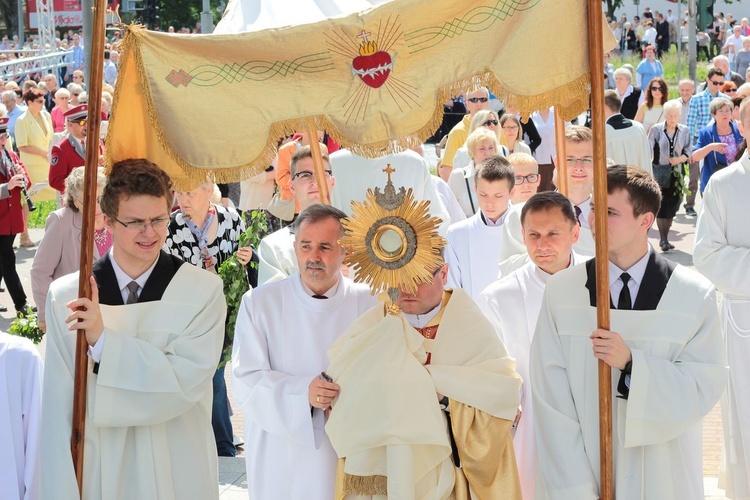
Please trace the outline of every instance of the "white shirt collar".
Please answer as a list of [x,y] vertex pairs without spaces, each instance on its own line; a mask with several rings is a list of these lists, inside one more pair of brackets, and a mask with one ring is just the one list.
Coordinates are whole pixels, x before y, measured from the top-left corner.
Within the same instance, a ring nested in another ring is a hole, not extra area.
[[117,263],[112,248],[109,253],[110,260],[118,283],[118,287],[120,290],[123,297],[123,302],[127,302],[127,297],[129,293],[127,286],[131,281],[135,281],[140,287],[138,292],[139,296],[149,278],[159,259],[158,256],[152,265],[142,274],[138,277],[134,279],[127,275]]
[[609,277],[610,287],[618,280],[623,272],[627,272],[630,276],[636,287],[639,287],[643,279],[650,255],[653,250],[649,244],[647,250],[647,251],[643,257],[629,268],[625,270],[621,269],[610,261],[609,264]]
[[625,92],[621,95],[620,96],[621,100],[624,99],[630,95],[633,91],[634,90],[632,84],[628,86]]
[[579,220],[581,224],[581,227],[585,228],[590,229],[589,222],[588,222],[591,209],[591,205],[590,205],[592,197],[590,196],[585,200],[577,205],[581,211],[581,215],[579,216]]
[[417,314],[410,314],[402,313],[411,326],[415,328],[422,328],[435,318],[442,308],[442,299],[441,302],[434,308],[430,311],[424,314],[419,315]]

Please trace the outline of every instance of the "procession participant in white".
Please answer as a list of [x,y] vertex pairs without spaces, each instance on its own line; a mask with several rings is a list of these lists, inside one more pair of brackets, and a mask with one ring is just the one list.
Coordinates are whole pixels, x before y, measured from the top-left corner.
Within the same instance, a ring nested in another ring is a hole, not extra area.
[[514,177],[513,170],[506,158],[495,156],[484,160],[477,167],[475,189],[480,210],[470,218],[451,226],[447,234],[446,261],[449,265],[448,282],[451,287],[462,288],[475,300],[486,286],[496,279],[499,269],[498,256],[503,235],[503,225],[510,201],[514,193]]
[[[429,215],[426,202],[417,203],[409,193],[397,193],[390,179],[381,194],[368,194],[367,200],[354,208],[355,216],[345,223],[347,231],[341,242],[347,250],[347,261],[374,290],[388,290],[380,295],[384,302],[363,314],[330,346],[328,374],[340,387],[325,429],[339,458],[336,499],[394,498],[445,499],[494,498],[521,499],[510,429],[517,415],[521,382],[499,337],[467,293],[460,289],[444,290],[449,271],[442,252],[445,240],[437,234],[438,219]],[[371,236],[371,227],[383,228]]]
[[7,500],[32,500],[38,498],[39,476],[39,439],[43,368],[41,358],[37,349],[30,340],[0,332],[0,443],[4,443],[0,447],[0,498]]
[[513,168],[515,180],[515,192],[511,201],[513,205],[519,205],[524,203],[532,196],[537,193],[541,179],[538,164],[534,157],[529,154],[522,152],[517,152],[508,156],[508,160]]
[[331,192],[331,205],[345,212],[347,216],[351,215],[351,201],[363,201],[370,186],[376,185],[378,180],[383,174],[383,170],[390,164],[395,170],[392,175],[395,183],[408,189],[412,188],[416,200],[430,200],[430,212],[444,220],[440,228],[443,235],[452,221],[432,180],[426,160],[416,152],[409,150],[372,159],[367,158],[357,155],[346,149],[342,149],[330,155],[330,163],[337,185],[335,190]]
[[431,175],[432,180],[443,203],[449,215],[451,223],[459,222],[466,219],[466,216],[455,195],[446,181],[436,175]]
[[303,209],[294,225],[294,247],[300,271],[285,279],[247,292],[243,298],[237,320],[232,360],[234,401],[242,408],[245,420],[246,465],[249,497],[253,499],[328,500],[334,498],[337,458],[324,431],[325,415],[339,387],[325,380],[321,373],[328,365],[327,347],[360,315],[376,303],[366,286],[355,284],[340,274],[345,252],[338,242],[342,235],[341,221],[346,215],[339,210],[322,204],[315,204]]
[[[294,250],[294,237],[288,225],[262,239],[258,247],[259,266],[258,271],[258,285],[281,280],[297,271],[297,260]],[[296,149],[291,158],[290,169],[291,180],[289,185],[295,200],[299,203],[300,211],[316,203],[320,203],[320,195],[319,188],[315,179],[312,154],[309,146],[304,146]],[[327,153],[322,152],[322,157],[324,164],[329,191],[333,197],[333,190],[336,180],[333,176]]]
[[613,413],[612,411],[615,497],[629,499],[703,499],[702,447],[701,436],[702,420],[720,398],[727,381],[726,355],[720,333],[714,288],[701,274],[666,260],[648,245],[648,233],[660,205],[661,190],[651,175],[637,167],[617,165],[607,169],[608,206],[595,208],[608,211],[609,290],[612,303],[611,330],[597,329],[595,261],[560,272],[549,278],[531,349],[530,368],[540,476],[549,499],[595,500],[601,497],[600,480],[598,385],[598,363],[600,359],[612,368]]
[[[590,129],[582,126],[568,126],[565,130],[566,154],[568,185],[568,197],[573,203],[577,221],[581,228],[578,241],[574,246],[574,250],[580,255],[586,257],[595,255],[595,246],[588,219],[594,182],[593,136]],[[503,237],[499,253],[500,269],[500,275],[506,275],[521,267],[529,261],[523,241],[520,215],[522,207],[513,205],[509,210],[506,218]]]
[[489,285],[480,295],[477,302],[481,310],[491,322],[511,355],[517,361],[517,370],[523,381],[521,401],[522,414],[514,437],[514,445],[524,499],[535,499],[536,465],[537,459],[531,391],[529,380],[529,360],[530,348],[547,280],[553,274],[579,263],[582,259],[572,252],[572,246],[577,241],[580,228],[577,223],[571,202],[561,194],[549,191],[533,195],[524,205],[521,216],[524,239],[531,261],[518,270]]
[[76,272],[52,282],[47,300],[47,342],[42,413],[41,450],[41,498],[71,500],[80,498],[70,450],[74,377],[76,330],[82,329],[91,348],[88,375],[82,499],[218,499],[218,486],[216,448],[211,425],[212,379],[221,352],[226,311],[221,279],[163,252],[172,201],[172,186],[167,174],[145,159],[132,159],[114,163],[100,201],[107,229],[113,234],[113,249],[93,265],[92,299],[77,298],[79,277]]
[[[750,498],[750,397],[746,389],[746,382],[750,376],[750,368],[747,362],[750,346],[750,234],[748,230],[747,215],[750,208],[750,158],[746,151],[738,161],[712,176],[703,194],[703,205],[697,221],[693,259],[697,270],[707,277],[722,294],[721,310],[722,314],[721,325],[725,340],[730,370],[728,387],[722,411],[724,430],[726,477],[723,486],[729,499]],[[744,131],[750,131],[750,104],[745,100],[739,108]]]
[[[626,118],[621,113],[622,102],[616,90],[605,90],[604,97],[604,113],[606,121],[606,147],[607,157],[618,164],[627,164],[637,166],[652,174],[652,152],[646,131],[640,122]],[[658,86],[662,84],[654,82],[649,85]]]

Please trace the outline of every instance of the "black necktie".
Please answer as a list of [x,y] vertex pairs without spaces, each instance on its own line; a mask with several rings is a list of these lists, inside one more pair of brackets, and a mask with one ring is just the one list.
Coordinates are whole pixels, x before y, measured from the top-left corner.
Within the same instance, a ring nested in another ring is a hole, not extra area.
[[140,287],[137,282],[132,281],[125,287],[129,290],[128,296],[126,301],[126,305],[130,304],[134,304],[138,302],[139,297],[137,292]]
[[630,282],[631,276],[627,273],[622,273],[620,277],[623,283],[623,287],[620,293],[617,306],[617,309],[624,310],[632,310],[632,303],[630,291],[628,285],[629,280]]
[[316,299],[328,299],[328,297],[324,295],[315,294],[311,296]]
[[580,207],[576,205],[574,205],[574,208],[577,221],[577,222],[579,226],[583,225],[581,224],[580,217],[582,213],[582,211]]

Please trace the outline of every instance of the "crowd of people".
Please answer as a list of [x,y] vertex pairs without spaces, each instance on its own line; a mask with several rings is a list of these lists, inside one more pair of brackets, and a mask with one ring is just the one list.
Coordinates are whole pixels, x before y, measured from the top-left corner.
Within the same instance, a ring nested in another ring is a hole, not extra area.
[[[660,59],[681,32],[673,15],[644,10],[642,19],[611,21],[622,53],[642,53],[638,66],[607,64],[605,100],[608,206],[594,206],[594,137],[586,114],[565,125],[563,156],[556,151],[554,107],[524,116],[507,106],[492,110],[490,90],[477,85],[459,98],[467,114],[448,131],[438,164],[430,165],[420,148],[371,159],[341,148],[324,130],[279,138],[277,156],[267,169],[241,182],[238,196],[210,179],[188,191],[176,191],[165,173],[147,159],[128,159],[98,172],[91,299],[77,297],[86,147],[107,148],[103,138],[88,138],[85,69],[80,63],[81,34],[70,32],[71,55],[62,70],[0,83],[0,273],[19,315],[35,314],[46,337],[45,363],[32,343],[0,332],[0,409],[0,433],[11,444],[0,450],[0,498],[79,498],[70,454],[75,330],[85,331],[89,360],[83,493],[85,498],[218,498],[217,456],[235,456],[238,440],[232,428],[223,362],[230,363],[236,409],[243,412],[249,498],[511,498],[600,499],[597,365],[600,359],[612,369],[614,478],[617,498],[703,498],[701,421],[724,396],[727,497],[750,497],[750,401],[744,390],[750,293],[750,235],[745,220],[750,163],[743,131],[750,128],[750,86],[744,53],[748,24],[718,17],[706,81],[676,81],[678,97],[671,99]],[[391,305],[354,280],[358,269],[345,266],[344,225],[370,189],[383,188],[387,180],[426,201],[444,243],[429,249],[431,281],[405,286]],[[608,256],[611,329],[596,328],[595,211],[608,213]],[[235,255],[251,290],[241,299],[234,332],[227,331],[226,300],[217,269]],[[671,225],[682,207],[686,216],[697,217],[693,270],[671,262]],[[57,200],[39,243],[28,236],[28,200]],[[101,120],[108,119],[117,69],[117,31],[106,52]],[[38,248],[31,269],[32,308],[16,271],[14,243]],[[239,245],[246,213],[261,212],[269,226],[257,247]],[[311,141],[319,141],[330,203],[325,205],[315,173]],[[647,240],[654,225],[660,234],[658,252]],[[568,192],[557,191],[563,174]]]

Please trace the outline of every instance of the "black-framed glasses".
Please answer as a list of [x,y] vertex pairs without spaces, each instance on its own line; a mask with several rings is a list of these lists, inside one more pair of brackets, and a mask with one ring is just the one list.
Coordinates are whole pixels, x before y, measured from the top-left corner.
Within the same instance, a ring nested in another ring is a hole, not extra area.
[[709,82],[716,86],[719,86],[723,84],[725,82],[721,81],[717,82],[712,80],[709,80]]
[[737,92],[738,89],[736,88],[730,88],[724,91],[725,92],[729,93],[733,92]]
[[522,176],[515,176],[515,184],[522,184],[525,182],[532,183],[536,183],[539,179],[539,174],[528,174],[530,175]]
[[504,131],[505,130],[517,130],[520,128],[516,125],[507,125],[502,127]]
[[[301,172],[296,172],[292,178],[294,180],[302,180],[308,182],[314,179],[314,172],[310,171],[299,171]],[[332,176],[332,170],[328,169],[323,170],[328,176]]]
[[651,91],[653,92],[654,91],[663,92],[664,90],[664,88],[660,86],[655,86],[657,87],[651,87]]
[[488,126],[495,126],[499,125],[499,121],[498,120],[490,119],[483,123],[483,126],[487,127]]
[[468,99],[468,101],[472,103],[479,103],[479,102],[483,103],[488,102],[489,99],[486,97],[473,97]]
[[128,230],[134,232],[144,233],[149,226],[155,230],[166,228],[170,222],[170,218],[156,218],[149,221],[139,221],[123,222],[113,216],[112,219],[119,223]]

